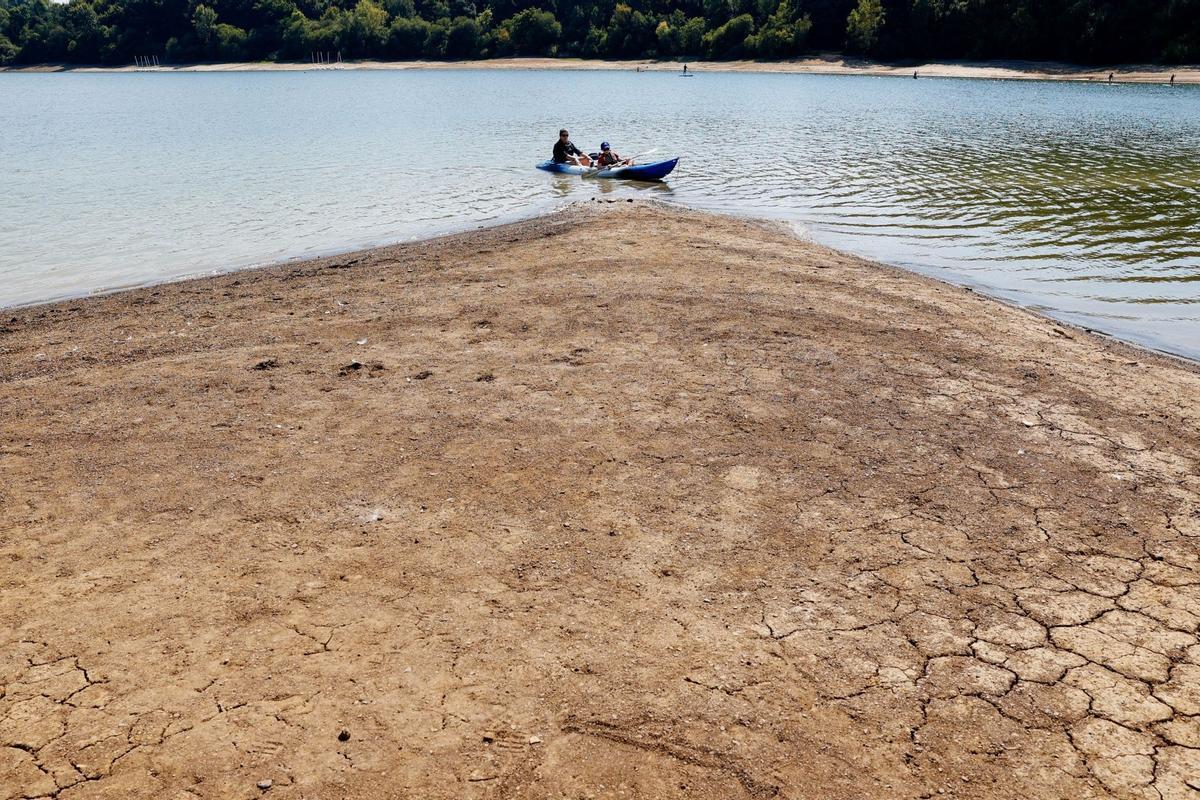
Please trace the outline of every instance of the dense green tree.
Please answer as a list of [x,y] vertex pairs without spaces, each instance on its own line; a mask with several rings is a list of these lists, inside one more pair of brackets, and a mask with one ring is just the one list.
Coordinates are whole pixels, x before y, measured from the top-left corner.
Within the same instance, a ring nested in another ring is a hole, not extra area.
[[682,29],[679,53],[685,55],[698,55],[702,52],[703,38],[707,26],[705,20],[701,17],[692,17],[687,20]]
[[807,37],[812,26],[811,18],[800,14],[793,0],[782,0],[756,33],[746,41],[746,48],[757,57],[765,59],[776,59],[794,57],[803,51]]
[[609,57],[792,58],[808,50],[841,49],[891,59],[957,58],[962,59],[1024,58],[1102,63],[1200,61],[1200,0],[887,0],[453,0],[0,0],[0,63],[130,63],[135,56],[155,55],[174,62],[230,59],[307,60],[313,52],[340,52],[343,58],[469,58],[504,54]]
[[372,0],[358,0],[353,10],[339,15],[336,40],[337,50],[347,58],[363,58],[381,53],[389,37],[388,16],[384,8]]
[[209,42],[215,38],[218,21],[218,13],[208,5],[200,4],[195,9],[192,16],[192,25],[197,38],[202,42]]
[[399,58],[419,58],[423,53],[424,45],[429,36],[430,23],[418,17],[403,17],[393,20],[390,27],[387,54],[392,57]]
[[100,62],[113,32],[110,28],[102,24],[96,10],[91,4],[77,1],[69,4],[64,13],[62,23],[68,37],[67,48],[68,57],[72,60],[83,62]]
[[442,59],[446,57],[451,21],[447,18],[441,18],[430,23],[425,41],[422,50],[422,54],[425,58],[434,59]]
[[507,44],[511,51],[519,55],[554,55],[563,28],[553,13],[535,8],[526,8],[503,22],[501,27],[507,31]]
[[249,10],[249,25],[251,39],[248,45],[255,53],[267,58],[279,58],[281,54],[284,27],[296,7],[294,0],[256,0]]
[[606,50],[612,57],[638,57],[652,53],[657,43],[656,34],[657,19],[634,9],[622,1],[616,5],[606,30]]
[[883,29],[886,16],[881,0],[859,0],[857,7],[852,10],[848,16],[846,31],[848,48],[854,52],[869,53],[876,47]]
[[581,46],[580,51],[581,55],[588,57],[597,57],[603,55],[607,49],[607,39],[605,31],[601,28],[592,25],[589,30]]
[[411,18],[417,16],[416,6],[414,0],[385,0],[384,6],[391,18]]
[[248,57],[247,45],[249,36],[246,31],[236,26],[220,22],[216,27],[214,60],[227,61],[240,61]]
[[754,28],[754,20],[750,14],[744,13],[705,34],[702,40],[703,53],[709,58],[718,59],[738,58],[746,54],[746,42],[753,32]]
[[449,58],[469,58],[477,55],[486,50],[485,28],[476,17],[459,16],[452,21],[449,29],[445,55]]

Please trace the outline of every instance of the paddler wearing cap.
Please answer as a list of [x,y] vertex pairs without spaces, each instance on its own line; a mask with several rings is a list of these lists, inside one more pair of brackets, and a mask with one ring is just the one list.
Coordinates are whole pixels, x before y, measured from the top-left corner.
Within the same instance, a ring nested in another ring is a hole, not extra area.
[[609,142],[606,141],[601,143],[600,152],[596,160],[598,166],[603,167],[608,167],[620,164],[628,163],[628,160],[622,159],[620,155],[611,149]]

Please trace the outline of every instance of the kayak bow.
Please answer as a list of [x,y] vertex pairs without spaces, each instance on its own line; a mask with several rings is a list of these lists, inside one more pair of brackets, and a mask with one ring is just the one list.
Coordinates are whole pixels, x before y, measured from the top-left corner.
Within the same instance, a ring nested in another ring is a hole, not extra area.
[[549,161],[538,164],[537,168],[545,171],[564,174],[583,175],[591,177],[648,181],[660,181],[678,165],[679,157],[646,164],[640,164],[599,169]]

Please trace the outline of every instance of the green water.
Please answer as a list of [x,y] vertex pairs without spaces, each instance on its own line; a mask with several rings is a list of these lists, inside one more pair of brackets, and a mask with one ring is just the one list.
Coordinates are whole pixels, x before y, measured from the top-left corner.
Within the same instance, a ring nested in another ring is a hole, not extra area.
[[[1053,315],[1195,359],[1200,352],[1200,88],[798,75],[703,74],[687,81],[665,73],[428,71],[366,72],[328,70],[284,73],[0,75],[0,305],[15,305],[446,232],[535,213],[599,193],[648,197],[695,207],[786,220],[815,240],[976,287]],[[659,155],[683,155],[679,169],[663,185],[621,185],[535,172],[563,124],[582,147],[594,148],[605,138],[626,153],[659,146]]]

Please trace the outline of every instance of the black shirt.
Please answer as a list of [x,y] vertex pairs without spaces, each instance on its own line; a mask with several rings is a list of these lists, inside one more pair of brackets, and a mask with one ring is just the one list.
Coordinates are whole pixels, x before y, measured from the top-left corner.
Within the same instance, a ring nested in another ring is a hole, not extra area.
[[556,163],[566,163],[568,160],[568,156],[578,156],[583,154],[570,140],[565,142],[560,138],[555,144],[553,148],[553,161]]

